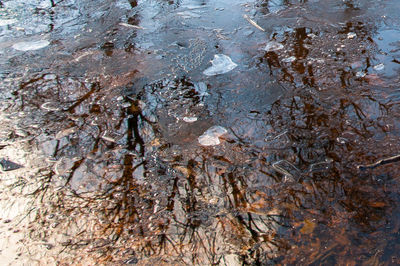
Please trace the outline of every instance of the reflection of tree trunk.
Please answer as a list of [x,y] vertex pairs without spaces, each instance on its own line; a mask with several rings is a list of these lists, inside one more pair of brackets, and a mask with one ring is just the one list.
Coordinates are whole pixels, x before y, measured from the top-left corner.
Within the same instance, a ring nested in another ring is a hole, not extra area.
[[137,1],[135,0],[129,0],[129,2],[132,8],[136,7],[137,5]]
[[141,156],[143,157],[144,155],[144,142],[139,132],[138,120],[141,115],[139,110],[137,106],[135,106],[136,102],[133,102],[131,108],[128,109],[128,113],[129,117],[127,121],[128,127],[127,134],[127,138],[128,150],[132,151],[135,150],[137,143],[139,146],[139,151]]

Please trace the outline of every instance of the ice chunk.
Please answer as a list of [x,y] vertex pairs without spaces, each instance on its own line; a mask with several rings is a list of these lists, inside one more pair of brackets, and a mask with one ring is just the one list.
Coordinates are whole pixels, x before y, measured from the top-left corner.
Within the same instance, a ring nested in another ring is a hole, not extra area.
[[379,71],[383,70],[385,67],[383,63],[376,65],[373,67],[374,70]]
[[203,82],[198,82],[194,84],[195,91],[200,95],[198,96],[204,97],[202,96],[207,96],[209,95],[207,91],[207,85]]
[[16,43],[11,47],[13,48],[20,51],[28,51],[41,49],[49,45],[50,43],[49,41],[45,40],[41,40],[37,41],[23,42]]
[[186,8],[190,10],[204,8],[207,6],[203,5],[187,5]]
[[290,56],[292,57],[285,58],[282,60],[283,62],[288,63],[294,62],[296,59],[296,57],[294,56]]
[[183,121],[189,123],[193,123],[197,121],[199,119],[196,117],[183,117]]
[[177,12],[177,16],[178,15],[185,19],[195,18],[199,18],[202,16],[194,12],[188,11],[184,11],[182,12]]
[[353,32],[349,32],[347,35],[348,40],[349,39],[352,39],[356,37],[357,35],[357,34]]
[[43,109],[49,111],[57,111],[61,110],[61,109],[58,103],[51,102],[47,102],[41,105],[42,110]]
[[218,126],[213,126],[203,133],[198,139],[199,143],[204,146],[212,146],[219,145],[220,143],[219,137],[227,133],[228,132],[224,127]]
[[210,76],[222,74],[226,73],[232,70],[237,67],[237,64],[232,61],[231,58],[223,54],[216,54],[211,62],[212,66],[206,69],[203,73],[204,74],[208,76]]
[[244,32],[245,37],[246,36],[249,36],[253,34],[255,32],[252,30],[248,30]]
[[0,26],[5,26],[13,24],[17,22],[17,20],[13,19],[0,19]]
[[356,74],[356,78],[357,77],[361,78],[366,76],[366,73],[362,71],[358,71]]
[[280,43],[275,41],[271,41],[267,43],[264,49],[264,50],[268,52],[280,50],[284,48],[284,46]]

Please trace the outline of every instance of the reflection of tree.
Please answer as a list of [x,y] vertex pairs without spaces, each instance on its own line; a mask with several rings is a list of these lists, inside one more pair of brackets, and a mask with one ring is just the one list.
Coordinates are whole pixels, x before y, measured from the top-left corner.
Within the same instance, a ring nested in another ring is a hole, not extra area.
[[[52,154],[55,160],[70,158],[72,162],[64,173],[53,171],[43,174],[43,182],[32,195],[48,202],[37,213],[38,231],[32,230],[32,237],[41,238],[45,227],[49,229],[49,234],[61,233],[67,236],[64,245],[81,256],[91,256],[103,262],[141,261],[145,264],[161,262],[207,265],[236,261],[257,265],[267,262],[296,263],[299,258],[307,258],[305,262],[324,264],[340,257],[363,254],[363,246],[354,247],[359,240],[373,240],[385,245],[379,238],[383,234],[393,197],[383,183],[396,178],[396,171],[386,169],[371,173],[357,172],[357,164],[389,152],[380,145],[388,135],[385,123],[393,123],[390,117],[396,110],[384,102],[363,79],[357,78],[354,70],[344,67],[348,59],[361,58],[368,62],[368,54],[355,50],[352,56],[344,51],[336,51],[329,62],[307,61],[312,56],[325,59],[325,54],[316,54],[312,47],[317,41],[321,50],[332,48],[317,37],[311,37],[311,29],[299,28],[286,36],[285,44],[292,45],[291,55],[297,59],[293,62],[283,63],[280,52],[267,52],[260,60],[267,63],[271,73],[281,82],[292,86],[292,90],[259,118],[243,121],[243,131],[263,144],[256,144],[233,129],[220,146],[212,148],[203,148],[194,144],[176,145],[167,137],[171,125],[180,130],[174,116],[188,110],[203,114],[208,111],[199,107],[202,97],[189,79],[166,80],[150,84],[133,96],[123,97],[123,102],[117,102],[123,90],[104,87],[97,81],[89,82],[71,78],[40,76],[22,85],[17,93],[22,99],[21,111],[36,111],[41,115],[48,139],[57,143]],[[355,30],[363,43],[368,39],[368,29],[349,22],[340,34]],[[55,110],[37,111],[48,103],[58,103]],[[55,213],[57,223],[53,229],[48,213]],[[255,126],[260,131],[259,135],[251,133]],[[349,244],[354,248],[349,252],[346,248]],[[128,22],[136,23],[135,16]],[[364,236],[373,231],[375,236]]]
[[[148,261],[155,259],[192,264],[210,264],[227,263],[232,260],[229,254],[234,254],[233,259],[248,263],[261,263],[267,260],[289,262],[299,256],[310,256],[310,262],[325,262],[330,253],[341,252],[343,246],[353,242],[364,232],[378,231],[390,208],[391,200],[380,183],[357,171],[356,162],[366,159],[373,144],[363,147],[362,142],[384,133],[384,128],[369,118],[371,105],[377,108],[374,112],[375,120],[386,118],[392,110],[365,91],[351,91],[340,86],[334,95],[321,93],[311,87],[296,88],[288,97],[275,102],[257,126],[267,128],[264,136],[273,135],[264,143],[265,147],[254,147],[254,143],[241,138],[239,133],[233,131],[217,149],[209,148],[178,149],[165,138],[158,122],[151,122],[165,114],[166,104],[171,115],[179,112],[180,108],[192,109],[201,101],[189,79],[179,79],[174,82],[160,82],[146,87],[146,91],[125,99],[130,104],[120,108],[116,117],[114,108],[107,109],[105,104],[119,94],[109,95],[96,83],[85,85],[79,82],[72,83],[83,91],[63,103],[64,115],[75,120],[57,119],[69,128],[72,120],[79,130],[73,135],[66,135],[60,143],[79,137],[81,146],[57,145],[57,158],[78,153],[82,158],[74,162],[64,178],[64,185],[61,190],[53,193],[51,182],[58,178],[53,172],[43,178],[45,191],[35,193],[51,202],[49,209],[43,208],[37,219],[47,226],[52,226],[45,218],[48,212],[59,213],[57,232],[68,232],[68,237],[64,244],[70,250],[79,249],[109,261],[125,259]],[[22,90],[26,106],[39,105],[50,99],[63,99],[63,83],[39,78],[32,83],[27,83]],[[93,171],[95,183],[84,188],[73,187],[78,169],[94,160],[104,168],[100,171]],[[328,243],[328,238],[337,239],[336,232],[337,228],[353,228],[351,232],[342,234],[345,238],[325,252],[315,243]],[[54,88],[44,94],[29,94],[30,88],[37,88],[36,82],[54,82]],[[282,168],[292,165],[295,169],[278,170],[271,165],[278,161],[286,161]],[[312,256],[306,252],[308,245],[312,245],[324,256]],[[283,182],[287,174],[298,175],[299,183]],[[101,138],[106,134],[114,133],[114,140]],[[174,101],[187,104],[174,109]],[[247,129],[251,128],[255,120],[250,120]],[[71,187],[65,186],[65,181],[71,181]],[[156,97],[168,97],[169,102]],[[96,107],[91,103],[96,99]],[[96,121],[94,126],[88,121]]]
[[[295,230],[290,230],[294,235],[291,241],[300,247],[290,251],[292,255],[286,254],[284,262],[288,264],[305,255],[311,259],[306,263],[320,263],[336,261],[338,257],[343,257],[343,261],[352,260],[352,255],[344,251],[346,245],[357,246],[352,254],[357,253],[361,254],[371,247],[358,244],[359,239],[373,239],[383,245],[388,243],[368,234],[372,232],[382,237],[385,233],[382,227],[392,210],[390,206],[394,199],[386,192],[382,183],[377,182],[378,179],[389,180],[393,178],[391,171],[375,173],[357,172],[356,163],[370,158],[372,150],[376,157],[389,154],[383,147],[385,137],[392,138],[381,121],[394,125],[391,115],[390,106],[385,103],[384,97],[377,94],[374,88],[354,74],[358,70],[347,67],[357,60],[366,64],[364,71],[368,71],[372,55],[365,49],[359,49],[360,43],[365,47],[371,46],[371,32],[365,24],[350,22],[338,33],[332,33],[332,38],[338,39],[336,34],[342,34],[343,47],[329,41],[330,35],[324,32],[324,40],[320,40],[317,33],[313,33],[311,29],[296,29],[282,40],[287,46],[292,48],[287,51],[267,52],[262,59],[268,66],[271,74],[281,81],[291,82],[293,91],[289,97],[277,101],[266,115],[273,131],[283,142],[289,139],[291,144],[287,149],[281,149],[269,155],[272,160],[287,160],[302,173],[299,187],[285,188],[285,192],[279,192],[275,198],[283,197],[283,201],[274,201],[273,205],[284,211],[287,219],[294,226]],[[357,49],[349,48],[350,39],[346,37],[349,32],[357,32]],[[336,229],[342,227],[348,229],[341,238],[336,235]],[[287,63],[280,61],[287,56],[295,56],[295,62]],[[318,51],[324,51],[333,50],[331,59]],[[326,252],[320,249],[321,241],[329,247]],[[314,253],[304,251],[310,247],[314,249]],[[331,242],[330,239],[336,239],[340,244]],[[359,236],[365,233],[364,237]]]

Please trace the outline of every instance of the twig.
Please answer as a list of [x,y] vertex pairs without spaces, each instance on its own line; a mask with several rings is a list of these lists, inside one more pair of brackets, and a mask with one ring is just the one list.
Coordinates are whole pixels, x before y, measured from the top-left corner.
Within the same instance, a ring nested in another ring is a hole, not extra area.
[[144,30],[145,28],[139,26],[126,23],[119,23],[119,25],[131,28],[140,29]]
[[251,19],[246,15],[246,14],[242,16],[251,24],[255,27],[264,32],[266,31],[254,21]]
[[382,159],[372,164],[362,165],[358,165],[357,168],[361,170],[372,169],[373,169],[381,165],[382,165],[394,162],[400,161],[400,154],[394,156]]

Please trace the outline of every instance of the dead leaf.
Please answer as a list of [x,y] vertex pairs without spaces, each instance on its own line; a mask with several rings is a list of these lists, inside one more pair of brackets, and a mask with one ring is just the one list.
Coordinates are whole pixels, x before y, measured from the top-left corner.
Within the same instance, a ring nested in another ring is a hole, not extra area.
[[386,203],[384,202],[371,202],[368,204],[372,207],[378,208],[382,208],[386,206]]
[[314,229],[315,229],[316,225],[315,223],[307,219],[304,221],[304,225],[300,230],[300,232],[303,234],[309,234],[313,233]]
[[150,144],[152,145],[150,146],[156,146],[156,147],[160,146],[160,140],[157,138],[156,138],[152,140]]
[[370,75],[366,75],[365,78],[366,79],[368,80],[369,84],[374,85],[383,85],[385,84],[383,80],[376,74],[368,74]]
[[188,176],[189,176],[190,171],[189,170],[187,167],[182,166],[178,165],[174,165],[173,167],[176,171],[177,170],[183,174],[183,175]]
[[55,137],[58,140],[71,134],[75,133],[78,129],[77,127],[72,127],[67,129],[66,129],[57,133]]

